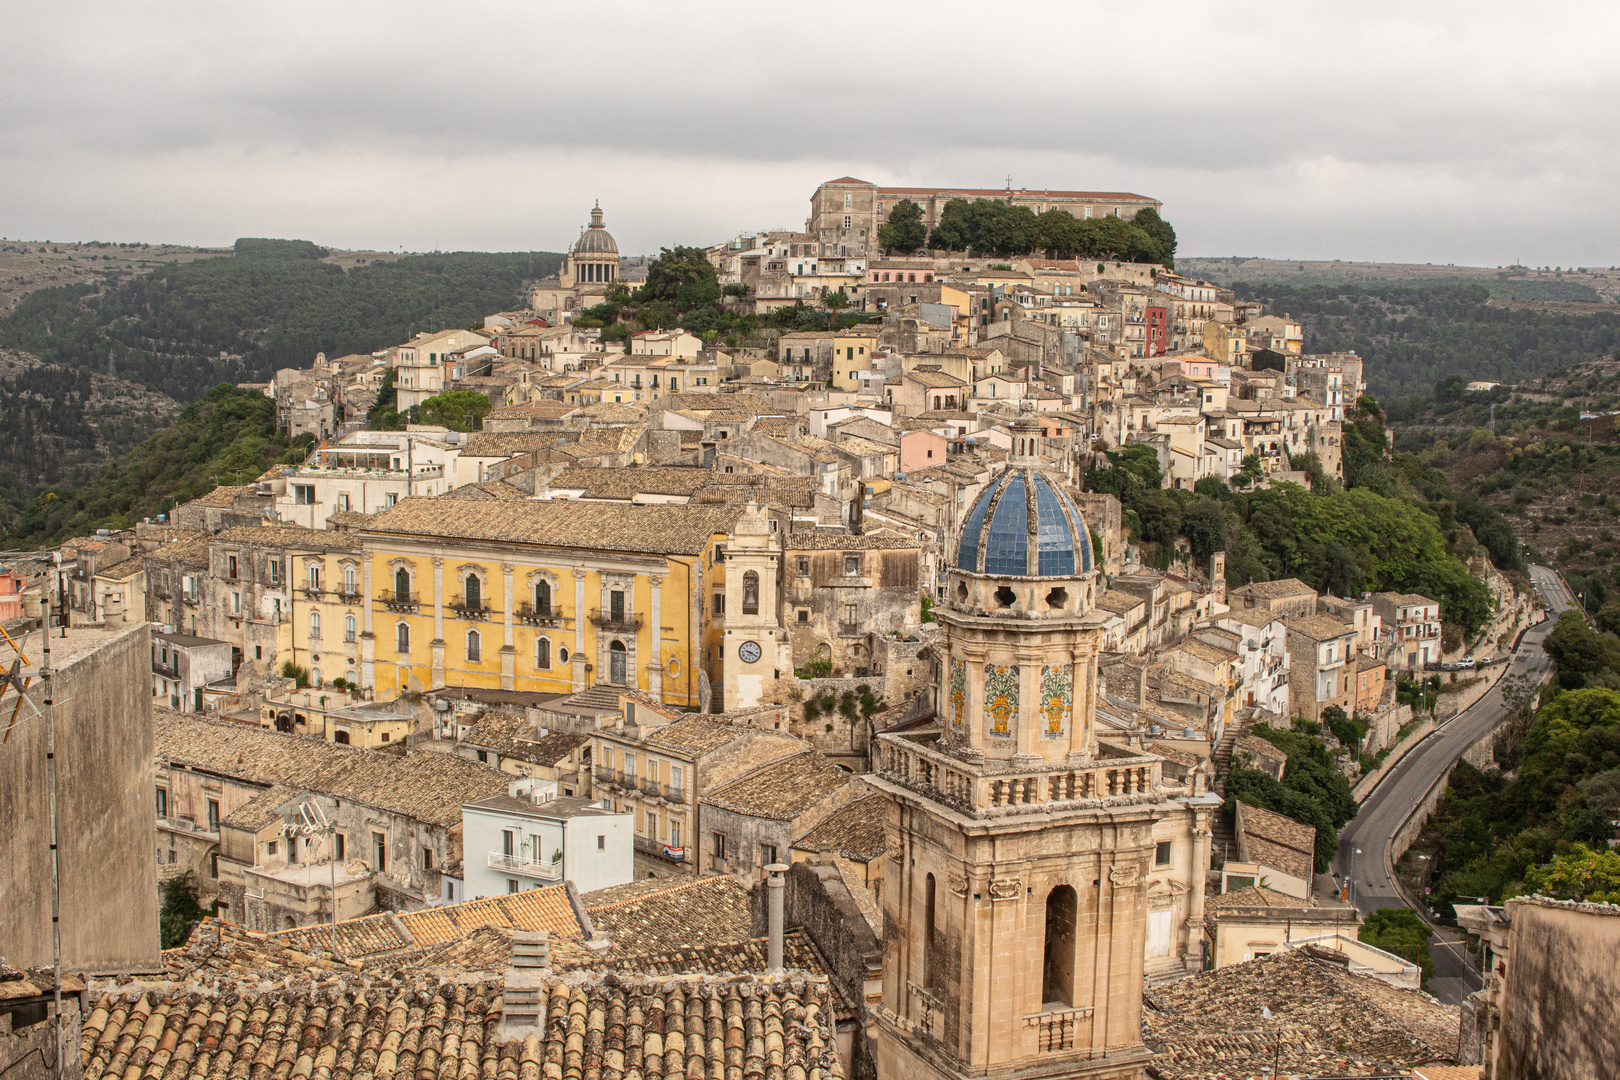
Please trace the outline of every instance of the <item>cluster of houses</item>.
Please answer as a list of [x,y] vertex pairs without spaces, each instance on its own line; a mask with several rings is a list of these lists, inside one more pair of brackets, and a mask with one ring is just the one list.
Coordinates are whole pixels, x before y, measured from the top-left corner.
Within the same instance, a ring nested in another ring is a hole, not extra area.
[[[1413,594],[1325,597],[1297,579],[1228,585],[1224,552],[1202,562],[1179,550],[1166,571],[1143,565],[1114,497],[1080,490],[1104,448],[1152,446],[1167,485],[1301,481],[1304,454],[1338,475],[1340,426],[1362,388],[1359,357],[1303,355],[1299,324],[1158,266],[1069,260],[884,257],[872,240],[895,194],[845,177],[818,190],[805,232],[741,236],[708,252],[735,301],[759,311],[843,293],[864,322],[725,345],[679,330],[647,332],[608,347],[579,314],[646,268],[620,256],[597,208],[556,280],[535,286],[529,309],[278,376],[268,387],[287,431],[314,437],[307,459],[179,505],[164,517],[8,560],[0,570],[0,612],[26,624],[57,604],[72,627],[150,628],[157,880],[190,873],[211,919],[196,975],[227,954],[258,971],[289,955],[360,969],[450,948],[463,971],[479,955],[505,973],[507,1018],[575,1007],[549,973],[603,962],[649,974],[798,969],[793,1001],[828,1013],[819,1075],[909,1075],[946,1034],[1027,1065],[1140,1053],[1139,989],[1217,967],[1316,964],[1402,993],[1419,985],[1415,965],[1357,941],[1358,915],[1315,894],[1315,830],[1255,806],[1226,821],[1218,794],[1232,767],[1286,777],[1287,757],[1254,729],[1357,715],[1368,727],[1344,768],[1395,743],[1411,711],[1395,702],[1394,676],[1441,660],[1439,603]],[[954,1001],[961,968],[1012,948],[1044,983],[1015,1040],[995,1026],[990,1002]],[[1065,822],[1064,876],[1019,882],[977,838],[942,863],[934,826],[1035,849],[1034,812]],[[366,430],[364,416],[390,381],[401,413],[451,389],[490,396],[481,430]],[[1113,910],[1114,951],[1093,1004],[1055,943],[1076,941],[1076,910]],[[1023,204],[1126,216],[1152,200],[1109,193],[1033,192]],[[997,906],[1029,903],[1028,943],[993,945]]]

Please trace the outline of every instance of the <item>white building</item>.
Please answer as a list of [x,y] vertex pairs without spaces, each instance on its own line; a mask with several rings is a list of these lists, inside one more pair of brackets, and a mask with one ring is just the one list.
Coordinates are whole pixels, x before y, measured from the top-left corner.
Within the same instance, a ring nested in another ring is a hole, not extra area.
[[634,876],[634,833],[631,813],[614,811],[609,804],[581,798],[557,797],[555,781],[527,778],[513,781],[508,792],[463,805],[463,880],[465,898],[478,899],[570,881],[583,893],[630,882]]
[[1240,639],[1238,650],[1240,660],[1239,707],[1264,709],[1279,717],[1289,717],[1289,658],[1286,628],[1280,615],[1262,608],[1235,608],[1214,617],[1212,626],[1237,634]]
[[440,495],[454,488],[454,466],[465,438],[461,433],[433,429],[429,431],[358,431],[316,451],[303,465],[282,470],[282,475],[266,482],[272,487],[278,519],[311,528],[326,529],[329,516],[339,512],[379,513],[406,497]]
[[210,688],[219,693],[234,693],[234,674],[232,668],[232,645],[226,641],[173,632],[167,628],[153,631],[151,635],[151,666],[153,677],[153,698],[157,703],[182,712],[200,712],[212,707],[208,702]]

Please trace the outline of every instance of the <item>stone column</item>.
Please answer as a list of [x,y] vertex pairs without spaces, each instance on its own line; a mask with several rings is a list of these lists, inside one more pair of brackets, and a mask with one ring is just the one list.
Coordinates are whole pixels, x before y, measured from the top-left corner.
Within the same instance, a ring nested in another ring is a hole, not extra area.
[[515,689],[514,605],[513,563],[502,563],[504,596],[503,615],[504,642],[501,652],[501,688],[507,690]]
[[648,677],[647,690],[650,696],[657,700],[662,700],[662,680],[663,672],[662,647],[661,604],[661,585],[664,579],[663,575],[653,574],[649,576],[650,588],[650,619],[651,625],[649,631],[650,653],[646,667]]
[[573,691],[578,692],[586,688],[585,624],[588,616],[585,604],[585,585],[586,571],[576,568],[573,572],[575,582],[574,617],[575,625],[574,644],[570,659],[572,668]]
[[443,597],[443,559],[435,556],[432,560],[433,573],[434,637],[431,643],[432,687],[441,687],[445,685],[445,643],[443,633],[444,612]]

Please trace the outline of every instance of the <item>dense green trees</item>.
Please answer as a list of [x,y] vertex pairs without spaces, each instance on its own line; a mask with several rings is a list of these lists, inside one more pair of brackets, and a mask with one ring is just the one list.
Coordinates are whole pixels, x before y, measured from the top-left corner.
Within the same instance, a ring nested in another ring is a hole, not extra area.
[[1452,770],[1448,791],[1425,833],[1436,842],[1433,895],[1438,906],[1447,911],[1458,897],[1487,896],[1494,903],[1550,883],[1561,888],[1563,870],[1535,877],[1532,871],[1562,855],[1579,855],[1578,845],[1599,843],[1592,826],[1620,806],[1620,693],[1607,689],[1561,691],[1541,708],[1519,748],[1498,745],[1499,762],[1514,773],[1482,772],[1462,761]]
[[878,244],[886,250],[904,254],[912,254],[924,246],[928,231],[923,219],[923,209],[911,199],[900,199],[889,209],[886,223],[878,229]]
[[715,304],[722,295],[717,280],[717,272],[702,248],[677,246],[662,249],[660,256],[649,265],[646,283],[637,291],[637,300],[643,303],[664,303],[679,311]]
[[160,911],[160,948],[173,949],[184,945],[192,928],[206,914],[200,906],[194,873],[188,871],[169,879],[162,886],[163,902]]
[[[1155,546],[1156,565],[1167,565],[1167,552],[1178,536],[1187,538],[1196,559],[1205,564],[1213,551],[1227,550],[1227,578],[1230,585],[1294,576],[1320,590],[1348,596],[1367,590],[1413,591],[1439,599],[1443,618],[1473,633],[1488,619],[1494,603],[1488,590],[1455,555],[1453,544],[1466,544],[1467,534],[1456,526],[1459,504],[1443,474],[1417,461],[1387,461],[1380,452],[1385,443],[1375,404],[1368,401],[1345,428],[1357,431],[1355,478],[1376,481],[1383,493],[1362,486],[1340,491],[1324,477],[1316,493],[1292,484],[1275,485],[1251,493],[1233,491],[1220,481],[1206,478],[1192,491],[1164,489],[1156,451],[1148,444],[1132,444],[1105,452],[1109,465],[1086,475],[1085,489],[1116,495],[1122,502],[1126,522],[1138,542]],[[1500,515],[1477,499],[1466,503],[1503,568],[1517,568],[1516,541]]]
[[1408,960],[1421,968],[1421,979],[1426,982],[1432,976],[1434,968],[1430,944],[1431,930],[1417,913],[1409,908],[1379,908],[1365,920],[1358,933],[1358,940]]
[[1173,265],[1176,240],[1173,228],[1150,208],[1139,213],[1135,222],[1112,216],[1078,219],[1066,210],[1047,210],[1037,216],[1030,208],[996,199],[961,199],[951,199],[941,211],[940,220],[928,237],[929,248],[957,251],[970,250],[980,254],[1014,256],[1043,252],[1051,258],[1093,258]]
[[1273,743],[1288,756],[1281,784],[1268,773],[1236,764],[1227,777],[1225,813],[1234,815],[1236,800],[1279,813],[1316,829],[1315,870],[1325,873],[1338,849],[1338,829],[1355,816],[1356,807],[1348,781],[1320,741],[1299,732],[1275,730],[1261,724],[1251,729],[1254,734]]
[[1620,638],[1613,633],[1593,631],[1578,610],[1568,610],[1561,615],[1557,624],[1544,641],[1544,648],[1557,665],[1559,685],[1567,689],[1580,689],[1590,686],[1606,686],[1612,689],[1620,689]]
[[483,417],[490,411],[492,404],[487,394],[470,391],[452,391],[433,396],[424,400],[416,410],[419,423],[443,426],[455,431],[468,432],[481,430]]
[[295,447],[275,431],[275,404],[261,393],[220,384],[183,410],[172,426],[162,430],[101,469],[92,481],[79,490],[46,489],[34,498],[19,521],[4,534],[3,545],[9,548],[40,546],[90,532],[99,527],[125,527],[145,516],[154,516],[223,484],[247,484],[280,459],[302,460],[308,440]]

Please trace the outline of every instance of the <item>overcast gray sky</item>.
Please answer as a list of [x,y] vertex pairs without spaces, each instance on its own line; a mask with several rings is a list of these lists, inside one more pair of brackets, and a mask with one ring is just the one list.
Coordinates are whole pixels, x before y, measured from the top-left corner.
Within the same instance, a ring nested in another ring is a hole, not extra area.
[[802,225],[816,183],[846,174],[882,183],[1049,187],[1135,191],[1161,198],[1186,255],[1249,255],[1499,264],[1620,264],[1620,3],[953,3],[479,3],[89,3],[0,0],[8,47],[0,73],[0,235],[33,239],[161,240],[214,245],[245,235],[296,237],[354,249],[562,249],[599,197],[623,252],[718,241],[745,229]]

